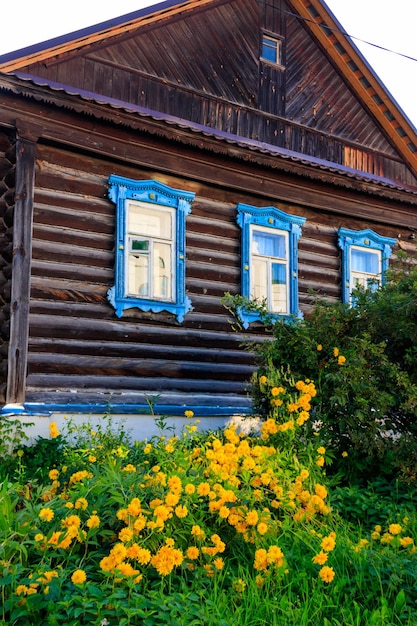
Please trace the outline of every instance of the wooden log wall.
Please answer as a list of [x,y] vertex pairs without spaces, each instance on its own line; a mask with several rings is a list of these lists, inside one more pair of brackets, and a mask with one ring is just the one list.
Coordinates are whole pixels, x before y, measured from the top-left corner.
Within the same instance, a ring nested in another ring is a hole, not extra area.
[[[211,394],[216,401],[226,402],[242,392],[252,370],[252,356],[238,346],[242,337],[235,334],[220,300],[225,291],[237,292],[240,279],[239,258],[239,231],[235,217],[235,206],[198,196],[187,219],[187,287],[194,309],[180,326],[169,314],[147,314],[132,308],[119,320],[105,295],[113,284],[115,205],[106,197],[108,175],[118,173],[139,179],[152,177],[149,171],[118,171],[108,162],[83,155],[75,155],[52,147],[38,145],[34,221],[27,401],[36,401],[39,391],[43,401],[69,401],[71,390],[77,390],[85,401],[103,401],[103,397],[117,396],[121,402],[133,402],[146,393],[168,392],[173,396]],[[168,183],[181,188],[189,186],[187,181],[172,178]]]
[[10,306],[11,284],[12,250],[13,237],[12,232],[13,226],[14,204],[15,170],[15,139],[13,135],[2,129],[0,133],[0,403],[4,403],[6,398],[7,364],[10,330]]
[[[219,301],[225,292],[240,293],[240,229],[236,223],[236,204],[241,201],[259,206],[272,204],[270,198],[262,200],[261,190],[254,190],[254,195],[229,189],[227,174],[220,173],[217,181],[205,183],[142,167],[132,167],[83,152],[74,152],[41,142],[37,145],[27,391],[26,402],[103,402],[128,403],[143,402],[144,395],[164,394],[172,404],[207,402],[208,406],[242,405],[244,391],[253,369],[253,356],[241,347],[242,340],[263,338],[257,331],[237,334],[232,331],[229,317]],[[196,197],[186,223],[187,242],[186,287],[194,308],[180,326],[170,314],[153,314],[130,309],[119,320],[107,299],[107,291],[113,284],[115,206],[107,197],[107,180],[110,173],[138,179],[154,178],[170,186],[196,192]],[[341,260],[337,242],[338,226],[358,229],[369,227],[369,221],[333,215],[331,209],[323,211],[282,202],[277,198],[276,203],[283,211],[307,217],[299,245],[299,291],[301,308],[307,313],[311,304],[310,287],[323,296],[335,300],[341,297]],[[392,236],[392,231],[375,217],[374,227],[380,234]]]

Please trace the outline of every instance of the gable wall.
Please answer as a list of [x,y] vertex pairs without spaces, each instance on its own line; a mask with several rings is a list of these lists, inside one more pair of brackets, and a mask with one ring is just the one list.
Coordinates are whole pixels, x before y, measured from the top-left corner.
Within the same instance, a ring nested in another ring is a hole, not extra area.
[[[410,184],[416,184],[416,180],[397,156],[391,143],[347,86],[345,82],[307,31],[302,21],[290,15],[291,11],[285,1],[230,0],[165,22],[161,25],[143,28],[127,35],[92,45],[78,52],[65,54],[56,59],[22,68],[28,73],[153,110],[158,111],[239,136],[246,137]],[[285,72],[259,61],[260,34],[262,27],[285,36]]]

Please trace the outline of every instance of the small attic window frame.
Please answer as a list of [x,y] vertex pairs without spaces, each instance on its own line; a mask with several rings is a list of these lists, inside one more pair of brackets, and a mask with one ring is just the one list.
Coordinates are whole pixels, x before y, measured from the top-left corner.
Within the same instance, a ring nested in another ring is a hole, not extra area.
[[260,53],[260,59],[261,61],[277,68],[284,69],[283,61],[283,38],[276,34],[266,31],[261,32]]

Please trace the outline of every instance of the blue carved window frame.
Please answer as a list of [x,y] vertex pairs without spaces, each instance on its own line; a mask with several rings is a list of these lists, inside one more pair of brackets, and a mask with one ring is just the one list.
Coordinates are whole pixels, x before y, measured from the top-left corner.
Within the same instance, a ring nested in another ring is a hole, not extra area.
[[[288,249],[287,253],[288,273],[288,296],[289,310],[287,314],[274,313],[272,317],[281,318],[302,317],[298,307],[298,241],[302,232],[301,228],[307,219],[301,217],[288,214],[273,206],[263,207],[262,208],[240,203],[237,206],[237,223],[242,228],[241,251],[241,294],[247,298],[251,299],[251,229],[253,225],[288,233]],[[250,323],[260,319],[259,313],[240,309],[239,314],[244,328],[248,328]]]
[[392,252],[392,248],[398,241],[394,238],[384,237],[369,229],[358,231],[341,228],[338,231],[338,244],[342,251],[342,296],[343,302],[348,303],[352,302],[352,282],[351,278],[352,274],[351,255],[352,247],[376,251],[380,251],[380,270],[379,274],[382,285]]
[[[109,197],[116,205],[115,277],[115,285],[108,290],[108,299],[114,308],[117,316],[122,317],[124,309],[137,308],[145,312],[152,312],[157,313],[166,311],[176,316],[178,322],[182,322],[186,313],[192,309],[191,301],[185,293],[186,217],[191,211],[191,203],[195,197],[194,193],[172,188],[157,181],[151,180],[135,180],[115,175],[111,175],[108,180],[109,188],[108,193]],[[168,301],[129,295],[127,291],[127,284],[126,267],[128,250],[127,231],[128,204],[130,200],[161,207],[167,207],[174,210],[174,216],[173,263],[174,273],[172,289],[172,301]]]

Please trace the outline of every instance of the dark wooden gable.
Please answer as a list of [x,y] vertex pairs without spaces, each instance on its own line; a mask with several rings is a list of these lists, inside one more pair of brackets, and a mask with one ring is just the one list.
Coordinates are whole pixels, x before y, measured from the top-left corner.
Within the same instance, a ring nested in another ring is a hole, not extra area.
[[[404,169],[394,163],[398,158],[395,148],[363,105],[347,86],[343,76],[332,64],[313,38],[305,23],[284,0],[229,0],[206,4],[188,13],[181,13],[131,31],[58,56],[43,62],[21,67],[22,71],[67,85],[172,115],[240,136],[251,138],[409,183],[415,182]],[[261,33],[265,31],[275,33],[283,38],[284,71],[259,60]],[[377,151],[381,157],[352,159],[359,146],[366,151]],[[383,163],[383,157],[395,160],[389,167]]]

